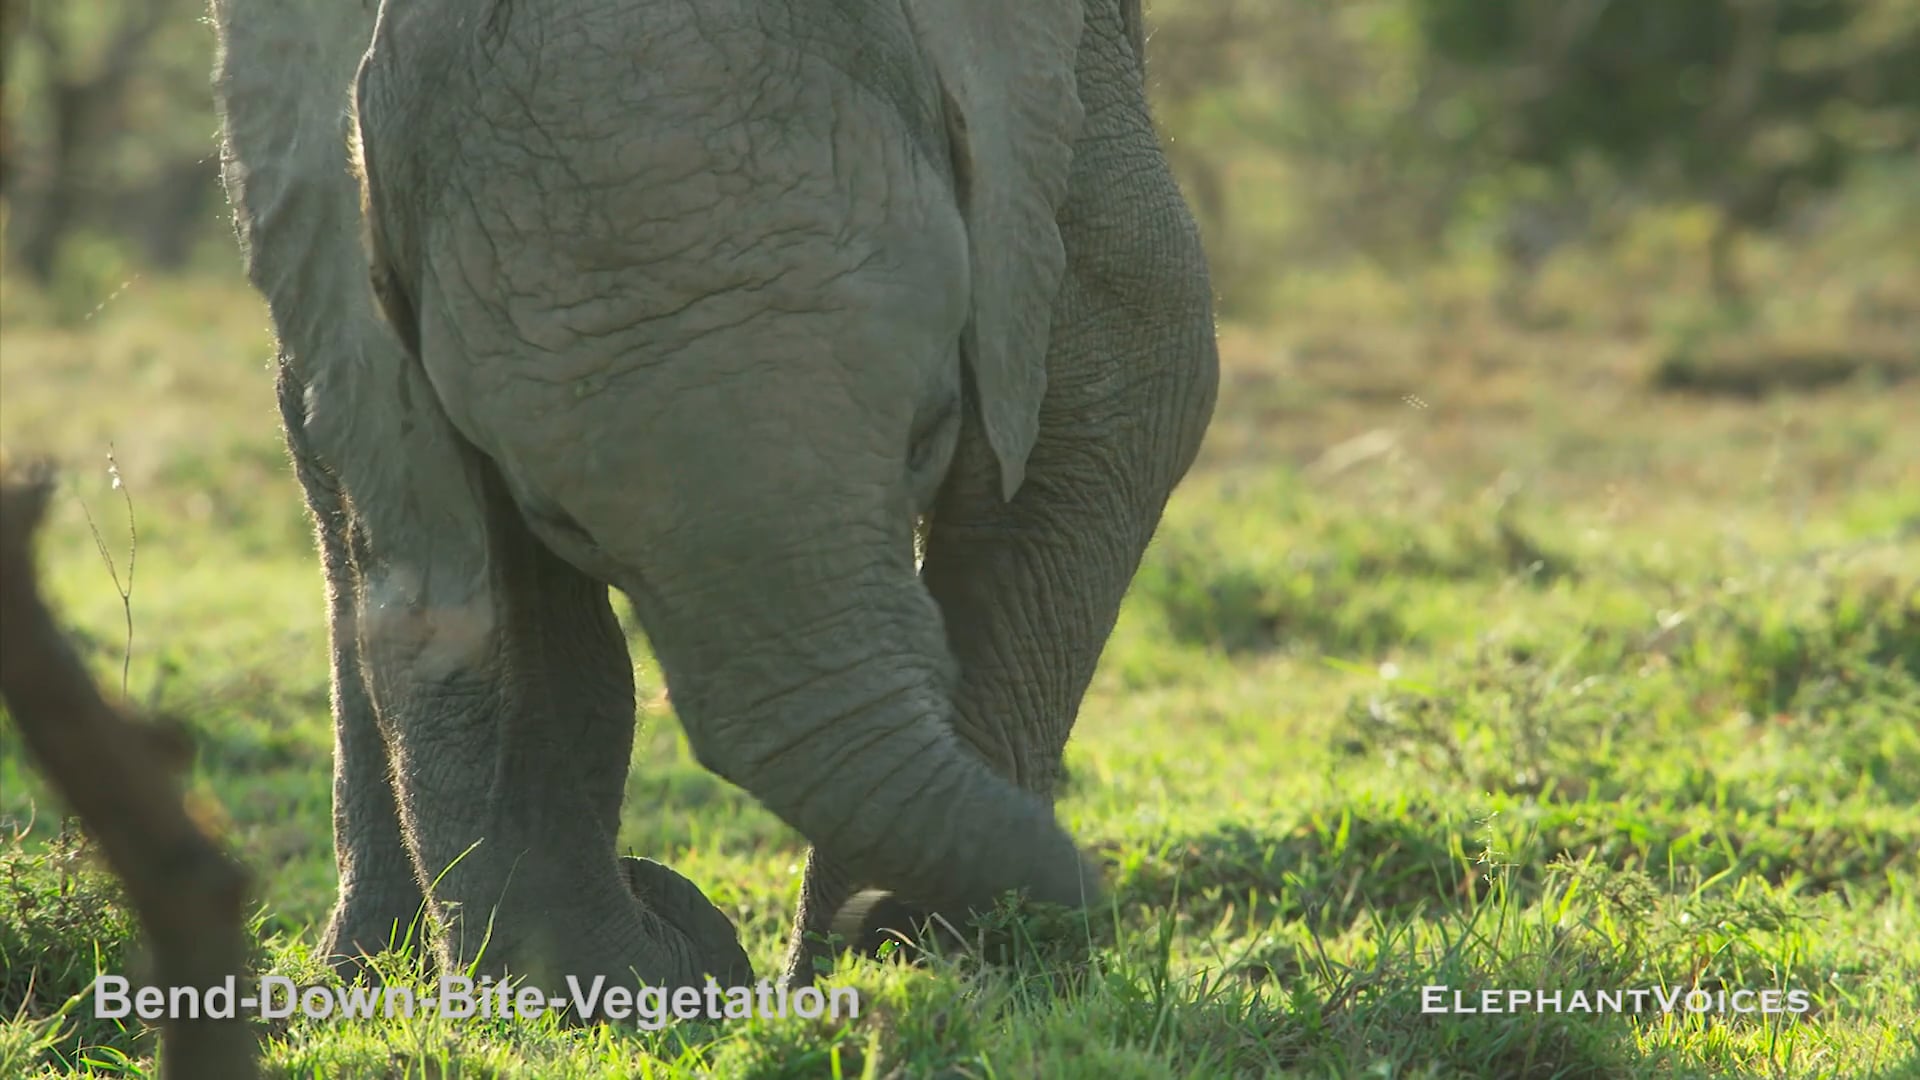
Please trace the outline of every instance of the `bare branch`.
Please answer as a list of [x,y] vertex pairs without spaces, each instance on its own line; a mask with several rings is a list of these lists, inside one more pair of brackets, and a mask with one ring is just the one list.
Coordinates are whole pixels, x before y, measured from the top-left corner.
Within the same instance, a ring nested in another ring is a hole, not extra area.
[[[248,951],[243,922],[249,875],[189,817],[180,790],[159,749],[166,739],[146,724],[127,718],[107,702],[54,621],[39,592],[33,560],[33,539],[52,492],[51,473],[41,468],[20,483],[0,483],[0,693],[32,757],[99,844],[111,869],[121,878],[153,950],[159,984],[208,989],[242,973]],[[160,1063],[162,1077],[255,1077],[255,1038],[244,1017],[165,1021]]]

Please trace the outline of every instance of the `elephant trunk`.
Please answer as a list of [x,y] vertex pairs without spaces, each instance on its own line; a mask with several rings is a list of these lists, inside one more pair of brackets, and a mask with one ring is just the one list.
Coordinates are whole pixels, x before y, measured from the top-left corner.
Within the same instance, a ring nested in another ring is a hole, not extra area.
[[[884,557],[856,551],[844,539],[834,555],[753,567],[752,586],[730,585],[704,595],[706,617],[680,620],[655,638],[676,705],[696,755],[706,767],[739,785],[857,877],[940,911],[981,910],[1007,890],[1024,888],[1031,899],[1076,907],[1097,900],[1099,878],[1045,804],[999,775],[961,742],[954,732],[954,667],[937,607],[913,572],[911,536],[903,534]],[[731,638],[707,630],[725,610]],[[731,617],[746,610],[748,630]]]

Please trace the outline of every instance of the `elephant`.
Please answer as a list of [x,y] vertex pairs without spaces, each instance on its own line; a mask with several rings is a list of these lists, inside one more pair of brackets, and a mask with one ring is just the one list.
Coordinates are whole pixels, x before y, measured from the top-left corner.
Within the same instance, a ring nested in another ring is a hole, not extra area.
[[610,597],[623,593],[651,647],[691,750],[702,766],[748,793],[810,844],[782,977],[810,981],[839,915],[876,894],[914,911],[964,916],[1011,892],[1051,905],[1099,905],[1104,877],[1055,815],[1062,754],[1125,594],[1171,495],[1195,461],[1218,394],[1213,294],[1201,241],[1148,114],[1139,0],[382,0],[211,0],[224,179],[249,280],[269,305],[284,439],[314,524],[328,603],[338,894],[320,948],[347,975],[425,912],[431,961],[542,980],[600,975],[669,986],[755,978],[732,923],[694,884],[657,861],[619,856],[615,839],[635,728],[634,670]]

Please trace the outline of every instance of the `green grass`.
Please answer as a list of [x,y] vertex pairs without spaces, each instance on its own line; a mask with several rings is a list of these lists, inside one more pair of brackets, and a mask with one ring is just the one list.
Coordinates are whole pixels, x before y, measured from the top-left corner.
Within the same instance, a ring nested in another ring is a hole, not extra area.
[[[1144,564],[1081,715],[1062,811],[1112,871],[1117,937],[1088,951],[1037,931],[1011,967],[948,955],[922,967],[848,963],[831,982],[861,989],[866,1010],[850,1023],[780,1019],[650,1030],[436,1019],[285,1023],[263,1030],[276,1076],[1353,1076],[1406,1077],[1920,1076],[1920,385],[1905,378],[1920,331],[1920,266],[1885,258],[1854,279],[1833,252],[1759,249],[1757,280],[1775,301],[1727,331],[1657,283],[1578,266],[1542,283],[1535,321],[1522,329],[1495,320],[1465,274],[1397,288],[1364,278],[1313,287],[1265,328],[1226,326],[1220,417]],[[332,895],[324,625],[316,560],[274,424],[264,307],[232,279],[139,280],[97,308],[8,287],[0,419],[10,451],[50,450],[72,465],[43,549],[49,588],[106,685],[118,688],[126,640],[122,606],[81,513],[88,506],[125,574],[124,510],[104,471],[111,442],[139,524],[128,696],[186,723],[196,742],[193,797],[258,872],[260,970],[319,980],[308,952]],[[10,728],[0,733],[1,898],[0,1075],[151,1075],[152,1035],[93,1017],[80,993],[95,972],[139,969],[128,919],[32,773]],[[798,885],[798,837],[692,759],[638,638],[643,707],[621,843],[681,868],[733,916],[762,971],[776,964]],[[1423,1013],[1422,987],[1456,991],[1802,991],[1805,1014],[1542,1011],[1479,1015]],[[1817,378],[1784,374],[1755,356],[1818,355]]]

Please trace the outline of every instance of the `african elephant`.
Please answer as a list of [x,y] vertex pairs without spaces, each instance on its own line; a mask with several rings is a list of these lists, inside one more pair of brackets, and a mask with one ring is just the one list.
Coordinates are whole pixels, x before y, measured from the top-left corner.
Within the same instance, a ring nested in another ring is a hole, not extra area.
[[1194,460],[1217,395],[1211,285],[1194,223],[1163,159],[1145,104],[1138,0],[553,0],[383,0],[214,0],[225,174],[250,277],[272,309],[286,442],[316,522],[330,606],[339,897],[322,945],[345,967],[427,909],[437,960],[542,978],[599,974],[673,984],[752,977],[731,925],[691,883],[656,863],[618,858],[615,838],[636,709],[631,664],[608,591],[624,592],[653,648],[692,749],[703,766],[744,789],[812,843],[786,976],[806,980],[823,931],[857,888],[882,888],[923,910],[961,913],[1009,890],[1071,906],[1099,898],[1100,876],[1053,816],[1053,783],[1080,701],[1165,502]]

